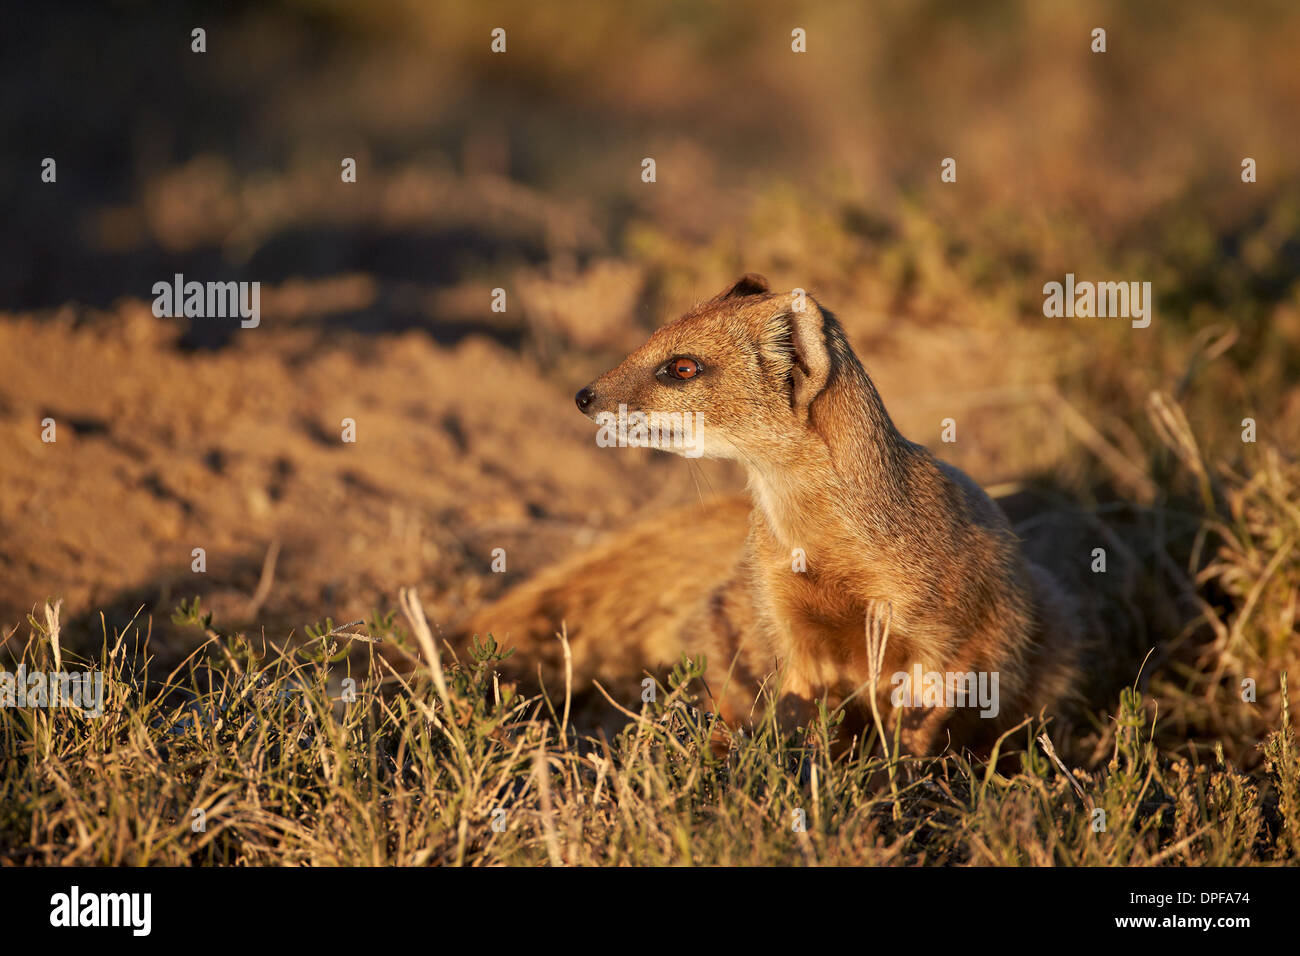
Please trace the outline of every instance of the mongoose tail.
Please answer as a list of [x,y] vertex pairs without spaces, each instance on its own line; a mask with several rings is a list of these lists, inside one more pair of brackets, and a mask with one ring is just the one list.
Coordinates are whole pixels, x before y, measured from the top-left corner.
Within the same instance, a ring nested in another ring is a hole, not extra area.
[[728,497],[678,508],[642,521],[589,550],[547,569],[508,592],[502,599],[474,613],[457,628],[462,640],[491,633],[502,644],[516,649],[503,670],[512,678],[535,683],[539,673],[548,690],[562,689],[565,672],[562,646],[556,635],[564,627],[569,640],[575,689],[584,690],[596,679],[632,709],[639,709],[640,680],[647,674],[661,675],[685,654],[706,653],[714,647],[697,639],[709,628],[712,595],[734,575],[748,531],[750,506],[745,497]]

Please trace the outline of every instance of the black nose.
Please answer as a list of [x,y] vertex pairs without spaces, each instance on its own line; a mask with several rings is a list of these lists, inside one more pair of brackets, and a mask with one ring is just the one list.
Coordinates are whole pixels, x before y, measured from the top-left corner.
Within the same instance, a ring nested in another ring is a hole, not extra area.
[[583,387],[577,394],[575,398],[576,404],[580,411],[585,412],[594,401],[596,397],[596,393],[589,387]]

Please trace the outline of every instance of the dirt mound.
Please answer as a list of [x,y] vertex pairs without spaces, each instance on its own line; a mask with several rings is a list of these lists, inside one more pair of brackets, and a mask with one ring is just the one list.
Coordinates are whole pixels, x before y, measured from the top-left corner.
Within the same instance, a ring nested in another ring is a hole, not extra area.
[[[45,597],[64,597],[66,617],[97,634],[99,609],[108,609],[110,633],[142,606],[165,617],[180,598],[199,594],[223,623],[298,627],[326,617],[351,620],[394,605],[397,588],[417,583],[440,616],[452,616],[569,549],[581,547],[634,511],[696,494],[689,472],[649,452],[614,454],[596,447],[590,425],[571,407],[570,384],[534,360],[480,334],[442,345],[420,329],[378,335],[332,334],[319,311],[293,318],[288,299],[311,299],[313,286],[269,291],[260,327],[236,330],[220,350],[182,349],[183,320],[158,319],[138,300],[104,313],[69,308],[53,316],[0,317],[0,354],[10,356],[0,383],[0,424],[9,453],[1,457],[0,616],[8,630]],[[506,549],[506,574],[489,569],[494,548]],[[365,309],[367,282],[354,281],[351,296]],[[355,422],[355,442],[344,441],[345,418]],[[198,547],[205,551],[205,571],[194,571]],[[337,282],[322,291],[347,298]]]

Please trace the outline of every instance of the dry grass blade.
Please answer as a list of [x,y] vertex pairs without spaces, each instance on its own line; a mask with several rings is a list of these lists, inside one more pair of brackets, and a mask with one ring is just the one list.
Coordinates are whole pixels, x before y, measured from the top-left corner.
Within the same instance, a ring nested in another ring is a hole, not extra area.
[[278,537],[272,540],[264,559],[258,583],[254,593],[249,602],[247,614],[249,618],[256,618],[270,594],[274,581],[276,565],[280,551],[280,541]]
[[1202,499],[1202,504],[1208,516],[1217,516],[1219,495],[1207,468],[1193,432],[1181,407],[1160,392],[1150,392],[1147,405],[1148,416],[1159,437],[1181,462],[1196,478]]
[[52,606],[47,602],[44,608],[47,635],[51,643],[53,659],[56,671],[62,671],[62,662],[60,632],[60,611],[63,602],[60,598]]
[[556,634],[562,645],[565,669],[565,699],[563,715],[560,726],[561,746],[567,748],[568,741],[567,732],[571,711],[572,689],[572,654],[567,635],[567,623],[563,621],[561,631]]
[[438,651],[422,607],[414,588],[404,588],[399,593],[399,601],[424,656],[439,696],[445,706],[450,710],[451,703]]
[[559,867],[564,865],[560,852],[554,825],[550,773],[544,748],[539,746],[533,756],[533,773],[538,785],[541,821],[546,849],[551,867]]
[[885,729],[879,706],[879,684],[882,674],[892,620],[892,603],[882,603],[873,602],[869,605],[866,620],[866,642],[869,686],[868,691],[873,720],[887,766],[890,789],[893,797],[892,812],[897,820],[900,814],[896,776],[896,754],[891,754],[885,733]]
[[1074,775],[1068,769],[1058,756],[1048,734],[1044,732],[1037,737],[1038,741],[1051,761],[1071,785],[1080,802],[1091,814],[1095,806],[1092,800],[1084,790]]

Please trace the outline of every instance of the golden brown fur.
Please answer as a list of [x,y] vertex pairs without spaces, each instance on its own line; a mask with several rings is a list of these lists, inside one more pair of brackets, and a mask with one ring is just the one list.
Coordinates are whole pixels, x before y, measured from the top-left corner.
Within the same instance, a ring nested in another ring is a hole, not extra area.
[[[877,696],[913,753],[934,753],[951,744],[981,749],[1028,714],[1061,714],[1081,693],[1089,650],[1100,639],[1095,615],[1087,617],[1050,571],[1029,560],[999,507],[966,475],[900,435],[836,319],[813,300],[769,292],[762,277],[746,276],[726,292],[654,333],[646,343],[578,395],[589,417],[619,409],[703,413],[700,445],[707,456],[737,459],[748,471],[752,504],[733,501],[697,506],[643,523],[591,553],[546,572],[466,622],[465,633],[490,633],[519,648],[523,661],[555,676],[561,658],[554,632],[566,621],[578,681],[654,674],[685,653],[708,655],[710,688],[725,719],[745,721],[762,680],[779,669],[783,703],[801,720],[818,697],[835,705],[869,684],[865,636],[868,607],[888,602],[893,624]],[[981,718],[977,706],[889,707],[890,676],[919,664],[924,671],[999,673],[999,715]],[[1089,561],[1087,530],[1068,553],[1059,527],[1056,550],[1038,549],[1068,570]],[[665,363],[682,355],[698,363],[699,373],[685,382],[663,372]]]

